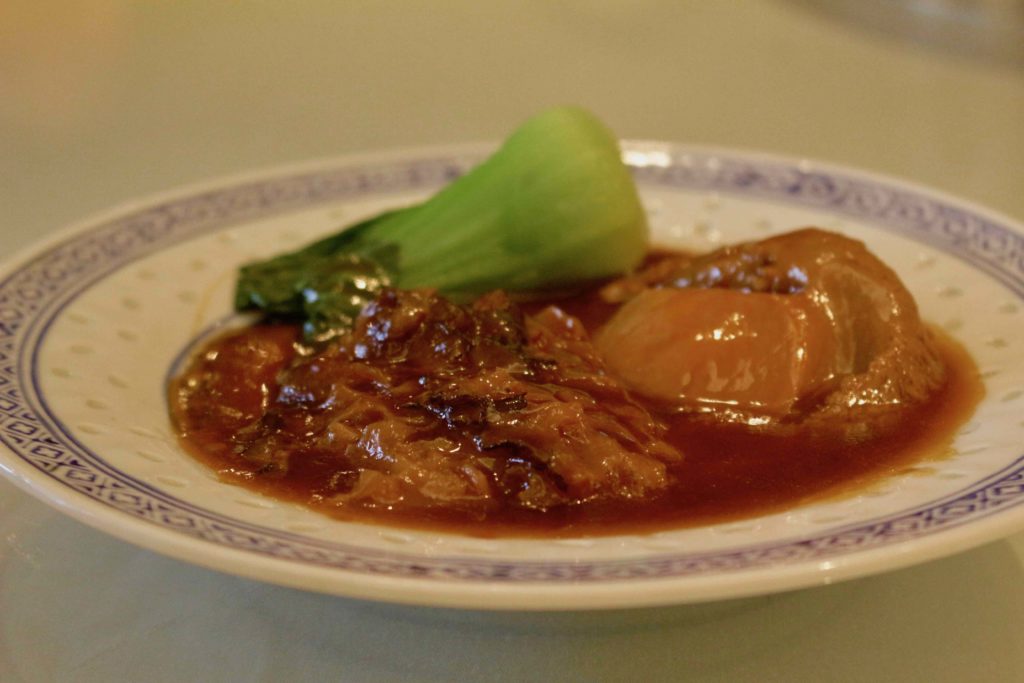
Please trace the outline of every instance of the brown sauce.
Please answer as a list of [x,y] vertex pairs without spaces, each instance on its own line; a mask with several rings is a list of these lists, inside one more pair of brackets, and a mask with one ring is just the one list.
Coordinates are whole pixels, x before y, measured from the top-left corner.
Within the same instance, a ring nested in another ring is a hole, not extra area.
[[[259,467],[239,457],[231,443],[237,425],[209,417],[197,425],[179,400],[181,388],[190,378],[189,369],[171,385],[171,411],[186,449],[227,481],[279,499],[297,502],[339,519],[411,528],[439,530],[485,537],[510,536],[566,537],[639,533],[709,524],[781,511],[812,501],[846,495],[946,456],[953,436],[984,394],[973,360],[958,343],[936,332],[938,350],[948,369],[945,383],[926,401],[903,412],[898,424],[877,431],[865,440],[848,436],[852,431],[812,425],[768,434],[741,426],[716,424],[689,415],[668,413],[653,404],[645,406],[668,426],[664,440],[686,454],[682,461],[668,464],[672,485],[650,498],[590,502],[538,511],[509,506],[488,513],[482,520],[478,513],[440,507],[404,511],[399,505],[368,508],[334,505],[318,492],[338,471],[331,456],[315,452],[293,459],[285,475],[263,476]],[[294,359],[297,330],[289,326],[257,325],[242,333],[275,347],[280,356],[264,367],[262,378],[247,374],[249,364],[233,332],[211,341],[196,358],[238,354],[237,362],[220,363],[221,371],[232,375],[224,378],[245,401],[257,404],[276,392],[274,373]],[[581,320],[589,331],[600,327],[616,309],[592,293],[556,301],[560,307]],[[527,305],[527,312],[539,310],[547,301]]]

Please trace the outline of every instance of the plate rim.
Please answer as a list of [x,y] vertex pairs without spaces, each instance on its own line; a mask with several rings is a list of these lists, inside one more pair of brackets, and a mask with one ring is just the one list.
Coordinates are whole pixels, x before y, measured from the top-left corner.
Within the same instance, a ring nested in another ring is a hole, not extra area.
[[[426,605],[488,609],[588,609],[651,606],[739,597],[817,585],[882,572],[958,552],[1000,538],[1024,526],[1024,506],[1001,510],[975,522],[892,545],[863,549],[829,559],[775,566],[770,572],[764,566],[716,574],[579,582],[424,582],[422,578],[357,573],[338,568],[316,567],[201,540],[132,517],[84,495],[33,469],[28,473],[8,464],[6,443],[0,470],[19,487],[76,519],[124,540],[186,561],[222,571],[296,587],[359,598]],[[311,172],[423,158],[467,156],[478,157],[496,146],[492,143],[461,143],[357,153],[269,167],[210,179],[119,203],[57,231],[38,242],[26,246],[0,264],[1,281],[58,245],[116,218],[164,202],[187,198],[202,192]],[[770,153],[651,140],[623,140],[623,150],[643,149],[772,163],[796,169],[808,164],[815,171],[878,183],[951,204],[997,222],[1019,236],[1024,235],[1024,227],[1016,219],[941,190],[875,172]],[[476,599],[483,594],[492,598],[490,604],[479,604]],[[680,582],[696,588],[679,591]],[[754,582],[749,574],[767,574]]]

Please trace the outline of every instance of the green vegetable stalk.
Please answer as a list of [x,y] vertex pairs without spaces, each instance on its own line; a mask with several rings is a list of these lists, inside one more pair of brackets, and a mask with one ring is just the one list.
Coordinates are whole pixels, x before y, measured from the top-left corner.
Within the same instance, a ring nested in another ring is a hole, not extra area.
[[235,308],[304,319],[313,337],[330,336],[331,330],[348,326],[361,307],[386,286],[435,288],[454,297],[468,297],[498,288],[513,292],[530,292],[555,287],[562,288],[628,271],[642,259],[647,243],[646,219],[628,169],[623,165],[616,139],[594,116],[577,107],[558,107],[536,115],[517,129],[494,155],[420,205],[385,213],[297,251],[242,267],[237,286]]

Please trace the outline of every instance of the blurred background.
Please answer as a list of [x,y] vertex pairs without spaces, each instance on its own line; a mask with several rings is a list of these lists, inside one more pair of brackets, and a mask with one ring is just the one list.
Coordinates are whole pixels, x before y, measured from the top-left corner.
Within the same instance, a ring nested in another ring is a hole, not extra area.
[[[262,1],[0,0],[0,256],[19,249],[71,222],[131,198],[237,171],[356,151],[500,138],[522,119],[552,104],[575,102],[593,110],[622,136],[762,150],[862,167],[934,186],[1024,220],[1024,0],[608,0]],[[1024,535],[921,567],[835,586],[728,603],[613,615],[520,616],[449,613],[369,605],[275,588],[201,570],[133,548],[72,522],[0,481],[0,681],[225,680],[744,680],[1024,680]]]
[[1024,202],[1019,170],[1024,163],[1024,7],[1020,0],[678,0],[592,0],[588,2],[363,1],[226,2],[191,0],[169,3],[92,0],[81,2],[6,0],[0,5],[0,229],[9,247],[126,198],[242,169],[368,149],[499,138],[519,121],[550,104],[573,102],[591,108],[623,137],[664,139],[771,151],[850,164],[921,181],[1023,217]]

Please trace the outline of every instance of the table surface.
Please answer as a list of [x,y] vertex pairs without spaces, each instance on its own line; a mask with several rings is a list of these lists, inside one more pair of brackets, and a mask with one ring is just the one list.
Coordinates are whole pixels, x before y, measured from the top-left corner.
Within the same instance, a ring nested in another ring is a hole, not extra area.
[[[75,3],[14,1],[0,4],[0,253],[10,253],[77,219],[133,197],[245,169],[369,149],[500,138],[518,122],[552,103],[577,102],[599,113],[620,135],[763,150],[861,167],[929,184],[1024,220],[1024,59],[1011,50],[987,50],[985,40],[950,43],[933,26],[942,16],[924,13],[915,31],[883,29],[842,2],[759,0],[715,2],[458,2],[136,3],[114,0]],[[1024,534],[913,568],[830,586],[758,598],[649,610],[571,614],[497,614],[388,606],[310,594],[218,574],[135,548],[88,529],[0,481],[0,681],[611,680],[1024,680]]]

